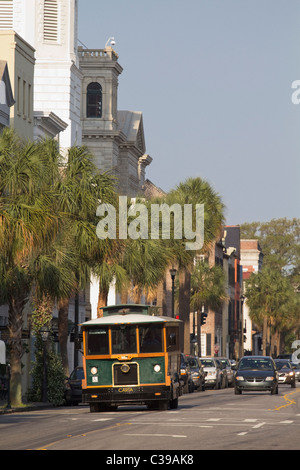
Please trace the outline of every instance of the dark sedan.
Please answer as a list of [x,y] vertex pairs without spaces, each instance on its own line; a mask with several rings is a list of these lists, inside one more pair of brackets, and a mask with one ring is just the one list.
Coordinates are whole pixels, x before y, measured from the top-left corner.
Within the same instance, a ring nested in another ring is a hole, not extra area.
[[69,378],[67,379],[65,393],[65,400],[67,405],[77,405],[81,402],[82,398],[82,380],[84,377],[83,367],[76,367],[72,372]]
[[244,391],[269,391],[273,394],[278,394],[278,373],[273,359],[268,356],[244,356],[239,362],[237,367],[234,380],[235,394],[240,394]]

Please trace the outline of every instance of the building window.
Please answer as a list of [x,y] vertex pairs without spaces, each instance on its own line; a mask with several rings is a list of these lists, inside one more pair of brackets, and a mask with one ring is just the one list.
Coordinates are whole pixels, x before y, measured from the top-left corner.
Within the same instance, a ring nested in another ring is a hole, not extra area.
[[58,4],[57,0],[44,0],[44,16],[43,33],[43,37],[44,41],[54,42],[58,42]]
[[100,84],[96,82],[91,82],[87,87],[87,117],[90,118],[101,118],[102,116],[102,88]]

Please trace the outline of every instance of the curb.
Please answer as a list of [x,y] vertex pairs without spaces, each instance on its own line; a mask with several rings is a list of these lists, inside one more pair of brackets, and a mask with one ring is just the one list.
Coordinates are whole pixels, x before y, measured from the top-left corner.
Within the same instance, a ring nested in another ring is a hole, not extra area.
[[44,409],[54,408],[54,406],[50,403],[32,403],[26,404],[26,402],[23,406],[19,407],[13,407],[9,408],[5,407],[5,403],[3,403],[3,405],[0,404],[0,415],[3,414],[9,414],[18,412],[23,412],[34,411]]

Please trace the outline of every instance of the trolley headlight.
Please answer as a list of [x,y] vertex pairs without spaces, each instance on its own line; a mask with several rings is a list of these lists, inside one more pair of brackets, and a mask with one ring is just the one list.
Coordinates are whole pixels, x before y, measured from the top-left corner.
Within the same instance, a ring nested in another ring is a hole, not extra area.
[[91,374],[93,374],[93,375],[97,374],[98,371],[97,366],[96,368],[95,366],[91,368]]
[[156,372],[160,372],[161,368],[159,364],[155,364],[154,367],[154,371]]

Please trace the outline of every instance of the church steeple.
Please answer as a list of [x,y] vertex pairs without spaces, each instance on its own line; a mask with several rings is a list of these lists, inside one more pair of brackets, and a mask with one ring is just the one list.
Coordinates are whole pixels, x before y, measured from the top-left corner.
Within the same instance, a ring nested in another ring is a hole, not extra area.
[[81,117],[83,128],[83,133],[91,128],[103,131],[107,131],[118,130],[117,111],[118,77],[123,70],[118,61],[118,56],[112,47],[109,46],[104,49],[85,49],[81,47],[78,48],[80,70],[83,74],[82,87],[82,94]]

